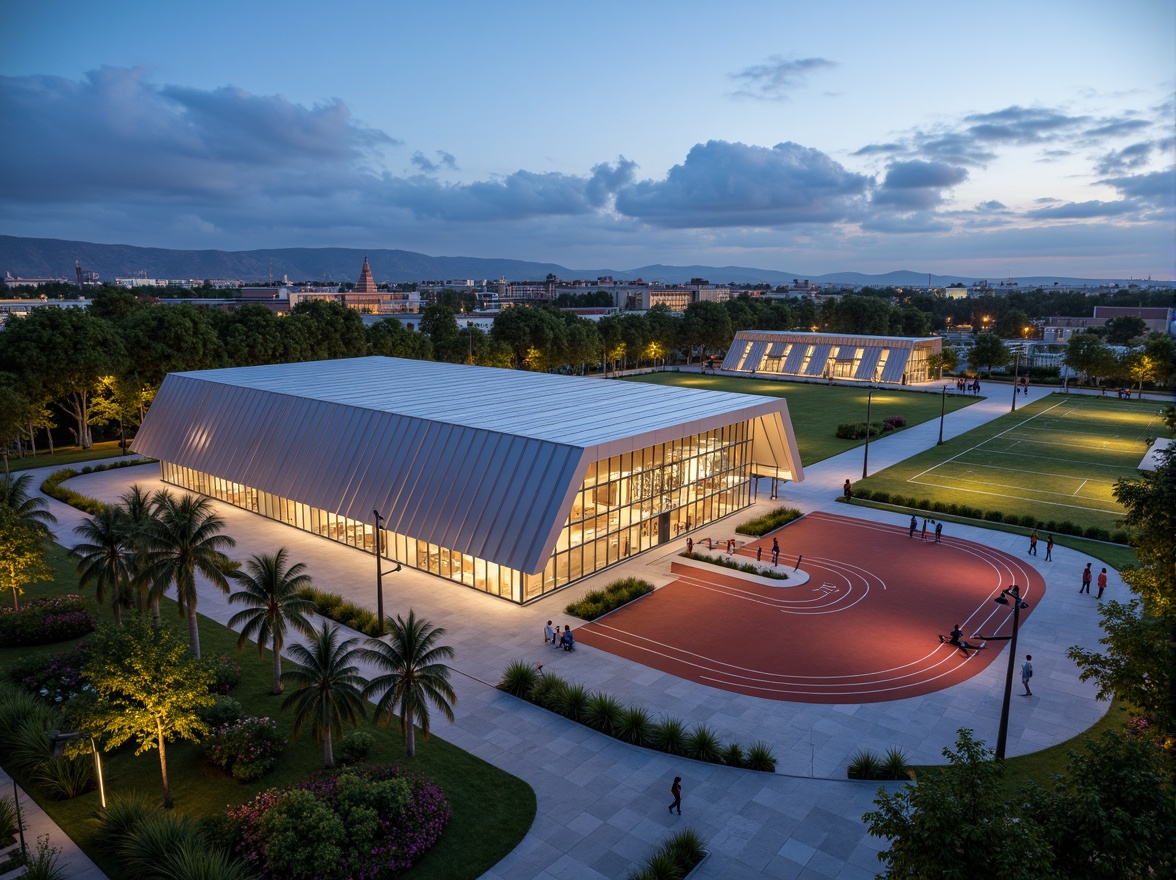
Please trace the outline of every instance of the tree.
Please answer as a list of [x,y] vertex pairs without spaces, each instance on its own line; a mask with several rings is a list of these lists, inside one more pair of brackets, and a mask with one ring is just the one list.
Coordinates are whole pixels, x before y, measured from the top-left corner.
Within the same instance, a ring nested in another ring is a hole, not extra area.
[[1085,375],[1088,382],[1093,375],[1097,375],[1104,367],[1106,356],[1110,354],[1102,340],[1095,334],[1088,332],[1072,335],[1068,342],[1064,358],[1064,362],[1067,367]]
[[1012,358],[1008,348],[997,335],[989,333],[978,336],[969,354],[970,365],[978,370],[985,368],[990,376],[992,369],[1006,366]]
[[115,374],[117,366],[125,361],[123,346],[112,325],[80,308],[47,307],[35,309],[23,320],[9,323],[0,339],[0,367],[23,375],[48,398],[58,403],[74,420],[77,444],[88,449],[92,444],[90,429],[90,398],[100,387],[103,377]]
[[13,609],[19,611],[19,599],[25,585],[33,582],[52,579],[52,573],[45,561],[45,540],[38,529],[24,520],[10,507],[0,504],[0,592],[12,591]]
[[454,717],[451,706],[456,700],[456,695],[449,682],[450,668],[441,661],[454,658],[452,647],[436,644],[446,631],[414,616],[415,612],[410,608],[406,621],[398,615],[394,621],[389,619],[389,642],[369,638],[366,648],[361,649],[361,656],[387,672],[372,679],[364,689],[363,697],[382,694],[376,705],[376,722],[382,726],[388,725],[394,713],[399,716],[401,730],[405,740],[407,758],[415,755],[415,726],[419,725],[426,741],[430,733],[429,703],[433,704],[452,724]]
[[1030,815],[1015,816],[1015,810],[1006,803],[1000,786],[1004,764],[993,760],[993,754],[966,729],[958,730],[955,752],[946,747],[943,751],[951,766],[923,772],[917,786],[907,784],[891,795],[880,789],[873,803],[879,808],[862,816],[872,835],[890,840],[890,847],[877,855],[887,865],[889,877],[933,877],[939,880],[967,880],[979,876],[991,876],[1009,880],[1036,880],[1046,875],[1051,854],[1041,829]]
[[1001,337],[1009,339],[1019,339],[1024,337],[1026,328],[1032,327],[1029,316],[1023,311],[1019,309],[1011,309],[1002,313],[996,322],[994,332]]
[[891,307],[885,300],[873,296],[847,295],[833,305],[830,320],[829,331],[837,333],[852,334],[887,335],[890,331],[890,319]]
[[1160,877],[1157,867],[1176,861],[1176,808],[1172,797],[1171,774],[1165,751],[1150,740],[1151,732],[1145,726],[1140,735],[1104,731],[1099,737],[1087,737],[1082,753],[1071,752],[1066,774],[1057,777],[1049,790],[1032,783],[1020,796],[1026,811],[1035,817],[1053,850],[1053,877],[1110,880]]
[[453,363],[465,362],[467,352],[464,340],[460,338],[455,312],[451,308],[441,305],[428,305],[421,314],[419,325],[420,332],[426,335],[430,340],[434,357],[439,361]]
[[[153,506],[150,496],[137,484],[133,484],[127,492],[120,496],[118,507],[122,510],[131,548],[131,577],[130,586],[136,597],[136,607],[139,612],[145,612],[148,606],[150,597],[150,580],[148,571],[150,551],[150,533],[154,520]],[[159,618],[156,606],[155,617]]]
[[334,767],[332,734],[342,735],[344,722],[353,725],[366,716],[366,705],[361,694],[366,682],[353,662],[358,653],[357,638],[339,640],[339,628],[324,621],[320,630],[315,632],[307,646],[294,644],[289,652],[296,666],[281,673],[281,681],[297,687],[282,701],[281,710],[293,709],[294,715],[293,735],[297,736],[306,725],[310,726],[316,740],[324,746],[324,767]]
[[1111,344],[1127,344],[1145,335],[1148,329],[1145,321],[1141,317],[1130,315],[1124,315],[1106,320],[1104,325],[1107,330],[1107,341]]
[[157,589],[176,588],[179,613],[188,617],[190,646],[193,657],[200,658],[200,645],[197,615],[198,594],[195,575],[198,571],[224,593],[230,592],[226,575],[237,567],[221,550],[236,546],[233,538],[220,533],[225,523],[213,510],[210,499],[187,494],[178,500],[168,492],[159,492],[155,497],[155,516],[147,534],[148,554],[147,572]]
[[29,489],[33,476],[27,473],[15,478],[6,477],[0,485],[0,506],[9,508],[20,521],[30,527],[43,539],[51,539],[53,535],[49,524],[56,524],[57,520],[49,510],[44,498],[30,494]]
[[687,348],[687,362],[690,362],[692,349],[698,347],[704,352],[722,350],[729,346],[734,334],[727,311],[721,304],[707,301],[690,303],[685,310],[680,328],[680,340]]
[[1105,653],[1071,646],[1066,654],[1081,669],[1080,680],[1094,680],[1098,686],[1099,700],[1109,700],[1116,695],[1137,707],[1163,730],[1169,729],[1173,720],[1170,699],[1172,684],[1171,648],[1168,644],[1171,628],[1164,618],[1147,613],[1136,600],[1126,603],[1111,600],[1102,604],[1100,611],[1104,635],[1098,642],[1106,647]]
[[10,373],[0,373],[0,455],[3,459],[5,480],[10,479],[9,462],[9,447],[20,439],[30,416],[30,404],[21,387],[19,377]]
[[70,550],[70,556],[77,564],[80,587],[94,586],[96,599],[100,605],[104,601],[106,589],[110,590],[114,621],[117,626],[122,626],[122,607],[129,605],[131,586],[135,573],[133,554],[134,550],[130,526],[124,510],[117,506],[108,506],[100,512],[83,520],[76,530],[83,540]]
[[92,697],[70,701],[71,724],[101,740],[107,751],[133,739],[137,742],[136,756],[156,747],[159,751],[164,808],[172,808],[166,756],[166,742],[178,739],[194,740],[209,729],[200,716],[200,710],[214,703],[210,690],[213,678],[211,670],[191,657],[182,641],[168,627],[154,628],[144,615],[135,614],[121,627],[103,625],[94,636],[92,657],[83,670],[84,681],[93,689]]
[[369,348],[371,354],[380,356],[427,360],[432,360],[432,344],[428,336],[405,327],[397,318],[389,317],[368,326],[365,331]]
[[311,586],[311,578],[305,572],[305,564],[299,563],[287,567],[285,547],[271,555],[257,555],[246,561],[245,570],[232,572],[230,576],[244,588],[230,595],[229,604],[245,604],[248,608],[235,614],[229,621],[230,628],[242,627],[237,646],[242,650],[248,639],[255,638],[259,657],[263,657],[267,641],[271,644],[273,655],[273,694],[280,695],[283,691],[281,679],[281,654],[287,631],[293,629],[308,636],[314,632],[305,615],[315,612],[314,602],[300,595],[300,590]]
[[298,360],[320,360],[363,356],[368,353],[362,316],[355,310],[338,303],[321,300],[307,300],[295,305],[289,318],[282,322],[286,331],[298,331],[302,337]]

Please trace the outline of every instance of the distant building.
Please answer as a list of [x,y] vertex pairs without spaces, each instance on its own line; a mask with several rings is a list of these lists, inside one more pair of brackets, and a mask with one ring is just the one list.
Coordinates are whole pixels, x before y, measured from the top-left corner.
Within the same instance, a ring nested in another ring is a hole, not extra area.
[[726,371],[772,375],[910,384],[924,382],[934,378],[928,365],[928,356],[942,352],[942,337],[891,337],[791,331],[741,331],[736,335],[721,366]]
[[1066,343],[1074,335],[1092,329],[1104,327],[1108,321],[1120,317],[1131,316],[1138,317],[1144,321],[1146,326],[1145,334],[1156,332],[1169,332],[1173,319],[1173,309],[1162,307],[1124,307],[1094,306],[1094,316],[1052,316],[1047,318],[1043,327],[1043,341],[1047,343]]

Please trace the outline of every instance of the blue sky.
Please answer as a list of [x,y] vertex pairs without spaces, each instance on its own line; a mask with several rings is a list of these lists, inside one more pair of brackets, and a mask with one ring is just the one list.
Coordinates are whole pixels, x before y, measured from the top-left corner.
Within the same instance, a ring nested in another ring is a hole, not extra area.
[[6,0],[0,6],[0,115],[7,129],[0,152],[0,233],[175,248],[390,247],[425,253],[551,261],[575,268],[629,268],[653,263],[754,266],[812,275],[836,271],[961,273],[994,279],[1033,275],[1173,278],[1176,217],[1176,5],[1169,0],[1037,0],[1014,2],[791,2],[430,2],[70,2]]

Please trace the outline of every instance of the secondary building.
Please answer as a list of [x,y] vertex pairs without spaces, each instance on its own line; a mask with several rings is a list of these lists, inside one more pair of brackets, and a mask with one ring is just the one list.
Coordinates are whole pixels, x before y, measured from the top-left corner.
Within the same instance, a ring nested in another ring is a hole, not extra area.
[[770,374],[820,379],[842,379],[906,384],[924,382],[937,377],[928,367],[928,357],[942,352],[942,339],[938,337],[892,337],[806,332],[748,330],[737,333],[722,364],[723,370],[753,374]]
[[371,553],[379,546],[391,560],[518,603],[529,601],[748,506],[753,500],[753,476],[763,474],[800,482],[803,472],[785,400],[777,398],[409,360],[374,357],[169,374],[164,381],[135,440],[135,451],[160,459],[163,480]]

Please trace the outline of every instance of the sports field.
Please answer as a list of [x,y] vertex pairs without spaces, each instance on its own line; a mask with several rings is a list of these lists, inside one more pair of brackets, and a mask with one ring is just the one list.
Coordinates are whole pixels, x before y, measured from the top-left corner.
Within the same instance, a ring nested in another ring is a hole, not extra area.
[[[659,372],[626,377],[627,380],[700,389],[786,398],[797,441],[802,463],[807,466],[858,446],[864,442],[835,438],[837,424],[866,421],[867,389],[863,387],[780,381],[717,375],[704,375],[694,372]],[[874,391],[871,415],[871,421],[879,422],[894,414],[904,417],[909,426],[939,418],[941,401],[937,387],[935,393],[902,391],[887,387]],[[953,394],[946,397],[946,412],[950,413],[984,398]]]
[[1055,394],[861,481],[858,487],[935,501],[954,502],[1020,516],[1033,515],[1043,522],[1068,520],[1077,524],[1115,530],[1124,510],[1113,498],[1113,486],[1119,478],[1134,477],[1151,440],[1163,432],[1159,402]]

